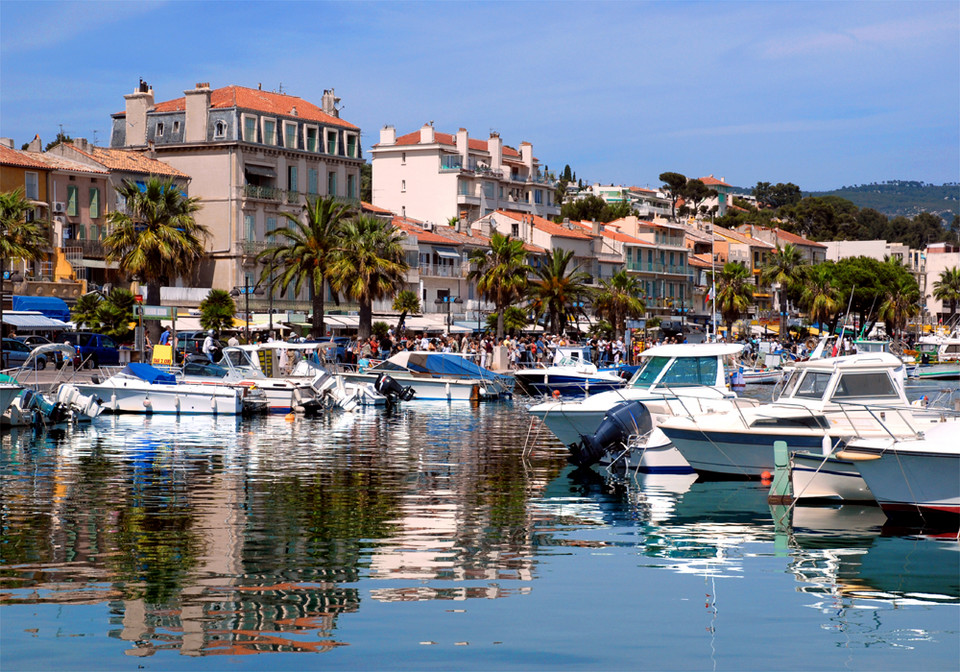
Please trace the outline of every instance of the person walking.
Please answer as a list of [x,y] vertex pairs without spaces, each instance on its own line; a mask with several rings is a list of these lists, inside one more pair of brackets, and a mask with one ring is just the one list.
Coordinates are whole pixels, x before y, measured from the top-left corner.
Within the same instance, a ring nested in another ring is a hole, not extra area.
[[215,347],[214,342],[214,330],[209,330],[203,342],[202,349],[203,354],[207,356],[208,360],[212,363],[215,363],[214,360]]

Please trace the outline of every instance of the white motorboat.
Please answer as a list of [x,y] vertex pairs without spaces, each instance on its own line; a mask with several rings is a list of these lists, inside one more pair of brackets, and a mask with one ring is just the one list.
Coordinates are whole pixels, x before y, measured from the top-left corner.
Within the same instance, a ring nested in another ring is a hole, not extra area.
[[590,361],[585,350],[579,347],[561,346],[556,348],[552,365],[519,369],[513,373],[518,387],[528,395],[588,395],[624,387],[626,381],[614,370],[600,370]]
[[804,451],[793,451],[790,455],[790,474],[792,486],[792,495],[795,500],[806,500],[875,501],[875,498],[863,479],[855,463],[848,459],[841,458],[833,449],[830,437],[825,435],[822,440],[823,451],[819,453]]
[[6,411],[17,396],[20,395],[24,388],[19,384],[11,382],[0,382],[0,417]]
[[876,499],[885,512],[902,513],[924,513],[960,515],[960,442],[957,438],[960,427],[960,420],[955,419],[926,428],[922,434],[904,438],[882,437],[854,439],[837,455],[854,463]]
[[[575,450],[583,440],[596,434],[608,413],[623,402],[640,402],[650,414],[650,429],[640,432],[629,442],[631,448],[629,466],[646,471],[690,472],[690,467],[669,441],[657,428],[664,419],[679,414],[686,416],[726,411],[736,406],[755,406],[758,401],[740,398],[725,385],[725,360],[742,352],[742,345],[702,343],[655,346],[641,353],[644,363],[624,388],[597,394],[581,400],[544,402],[530,407],[530,413],[540,419],[563,444]],[[615,454],[624,452],[621,447],[610,451]]]
[[692,467],[699,472],[755,478],[774,470],[773,443],[784,440],[791,451],[822,451],[825,435],[833,446],[842,446],[850,438],[866,436],[911,436],[928,424],[940,421],[942,416],[933,411],[910,408],[904,393],[904,365],[900,359],[886,352],[806,361],[790,368],[780,394],[773,403],[707,415],[669,418],[659,425]]
[[80,393],[98,399],[104,410],[115,413],[241,415],[245,409],[245,399],[256,395],[255,389],[236,386],[178,383],[174,375],[146,364],[132,363],[119,372],[102,381],[95,377],[88,383],[80,382],[75,385]]
[[918,346],[921,359],[920,363],[912,373],[913,377],[923,380],[950,380],[960,382],[960,336],[956,331],[948,335],[932,335],[921,337]]
[[473,363],[467,356],[460,354],[417,351],[400,351],[372,368],[342,373],[345,381],[356,383],[376,383],[382,374],[388,376],[403,388],[411,388],[417,400],[470,401],[500,398],[510,393],[511,389],[508,379]]

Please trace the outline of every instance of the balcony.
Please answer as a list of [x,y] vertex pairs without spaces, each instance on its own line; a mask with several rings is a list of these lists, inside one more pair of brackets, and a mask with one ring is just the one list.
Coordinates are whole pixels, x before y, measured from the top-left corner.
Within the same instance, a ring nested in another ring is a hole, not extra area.
[[664,264],[657,262],[649,263],[637,262],[633,261],[626,264],[627,271],[650,273],[673,275],[679,275],[689,277],[688,269],[684,266]]
[[93,239],[78,239],[74,238],[66,242],[70,243],[64,247],[64,253],[68,261],[78,261],[81,259],[105,259],[106,251],[102,241]]
[[458,278],[465,277],[467,273],[467,266],[459,264],[452,265],[428,264],[421,264],[419,268],[420,277],[437,277]]
[[262,252],[270,247],[271,243],[264,241],[238,240],[234,242],[236,251],[242,258],[242,263],[249,264],[255,263],[257,256]]
[[441,157],[440,170],[442,172],[457,172],[463,169],[462,159],[460,155],[445,155]]
[[284,191],[277,188],[272,187],[253,185],[243,185],[243,196],[249,199],[279,202],[283,199]]

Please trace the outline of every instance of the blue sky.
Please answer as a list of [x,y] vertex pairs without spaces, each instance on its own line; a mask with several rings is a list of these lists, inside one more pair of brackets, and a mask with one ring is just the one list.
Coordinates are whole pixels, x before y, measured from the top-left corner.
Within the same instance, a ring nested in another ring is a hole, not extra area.
[[153,86],[158,101],[179,97],[197,81],[209,81],[214,88],[234,84],[283,91],[319,104],[323,89],[334,87],[344,106],[341,116],[362,128],[364,149],[378,141],[381,126],[392,123],[402,135],[432,120],[438,131],[454,132],[462,126],[481,139],[496,129],[508,145],[531,141],[537,157],[555,171],[568,164],[586,181],[655,186],[660,172],[723,176],[731,184],[750,187],[758,181],[794,182],[807,191],[891,179],[911,179],[937,183],[960,180],[960,2],[511,2],[351,3],[277,2],[4,2],[0,3],[0,134],[22,144],[38,133],[46,143],[62,127],[67,134],[108,143],[111,113],[120,111],[141,76]]

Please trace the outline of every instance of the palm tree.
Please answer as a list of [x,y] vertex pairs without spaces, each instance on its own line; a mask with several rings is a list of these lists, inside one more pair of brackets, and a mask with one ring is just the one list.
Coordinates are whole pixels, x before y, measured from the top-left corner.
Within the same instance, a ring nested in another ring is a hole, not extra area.
[[268,260],[268,267],[263,270],[261,282],[277,268],[282,272],[273,279],[273,285],[283,292],[292,284],[298,294],[305,283],[311,289],[313,316],[310,334],[316,339],[324,335],[324,305],[327,283],[329,279],[333,252],[337,247],[343,223],[351,213],[349,206],[339,202],[332,197],[307,200],[303,210],[306,221],[297,216],[286,212],[282,213],[289,225],[267,233],[276,243],[258,255],[258,260]]
[[469,261],[475,266],[468,275],[468,279],[476,282],[478,293],[494,303],[497,315],[497,340],[504,336],[504,310],[522,296],[528,283],[528,279],[533,270],[527,263],[522,240],[494,231],[491,237],[489,250],[478,249],[471,254]]
[[345,293],[359,303],[359,317],[358,334],[361,339],[369,337],[371,330],[373,301],[392,296],[402,284],[408,267],[402,245],[404,235],[389,222],[368,216],[362,215],[343,223],[338,245],[333,254],[330,272],[334,289]]
[[716,308],[721,314],[727,327],[727,338],[732,338],[732,327],[734,322],[749,309],[753,302],[754,285],[750,282],[751,278],[750,270],[743,264],[738,262],[727,262],[717,276],[715,304]]
[[[43,226],[40,222],[26,222],[26,213],[32,206],[24,197],[22,189],[18,188],[9,192],[0,192],[0,278],[4,277],[7,259],[39,260],[44,248],[48,245],[47,237]],[[0,362],[3,362],[3,343],[0,337]],[[0,336],[3,336],[3,325],[0,319]],[[2,317],[2,307],[0,307],[0,317]]]
[[568,313],[572,307],[576,311],[576,305],[589,296],[591,290],[586,284],[590,279],[590,275],[583,271],[579,265],[572,268],[568,268],[573,257],[573,252],[557,248],[542,266],[536,269],[536,278],[532,283],[530,288],[534,303],[534,308],[538,317],[544,313],[549,316],[550,332],[560,335],[566,326]]
[[[503,317],[504,328],[506,332],[514,333],[521,332],[528,326],[529,322],[526,311],[517,306],[511,305],[504,310]],[[486,325],[488,330],[496,329],[499,318],[497,314],[495,313],[488,315]]]
[[133,310],[135,303],[134,295],[129,290],[118,287],[112,290],[98,305],[97,312],[98,329],[100,329],[106,334],[120,341],[126,341],[131,335],[130,325],[134,318]]
[[[151,177],[142,191],[133,181],[126,181],[117,188],[117,193],[125,202],[125,206],[108,214],[111,231],[104,239],[107,261],[118,261],[120,269],[129,274],[139,276],[146,284],[146,305],[160,305],[160,286],[182,276],[191,274],[204,254],[204,242],[208,233],[207,228],[195,221],[194,215],[199,209],[198,199],[185,196],[171,179]],[[159,336],[159,322],[154,321],[150,323],[151,337],[155,342]]]
[[836,313],[840,306],[838,301],[839,291],[832,285],[830,269],[825,265],[819,265],[811,268],[804,287],[801,302],[807,310],[811,323],[815,322],[819,324],[822,332],[824,328],[824,323],[828,322]]
[[808,271],[808,265],[801,253],[794,245],[787,243],[782,248],[778,246],[766,265],[761,270],[761,281],[765,284],[779,283],[780,287],[779,296],[780,332],[781,338],[787,334],[787,295],[789,290],[803,281]]
[[206,298],[202,300],[199,306],[201,312],[200,325],[205,330],[213,330],[220,332],[227,328],[233,327],[236,310],[236,304],[229,292],[223,290],[211,289]]
[[103,299],[101,294],[97,292],[91,292],[80,296],[71,311],[71,315],[75,324],[86,329],[95,331],[99,330],[99,321],[97,315],[98,308]]
[[401,290],[395,297],[392,305],[392,309],[400,312],[400,314],[396,328],[397,332],[401,331],[404,325],[406,317],[408,313],[415,315],[421,313],[421,306],[419,298],[416,293],[410,290]]
[[645,302],[639,297],[642,293],[642,283],[637,277],[629,274],[626,270],[622,269],[612,276],[609,281],[601,280],[601,287],[594,299],[594,306],[597,317],[604,319],[612,325],[615,332],[618,337],[626,332],[626,319],[639,317],[646,311]]
[[886,299],[879,309],[879,318],[885,321],[889,333],[894,336],[902,332],[909,318],[916,316],[920,311],[919,303],[920,293],[918,285],[912,277],[902,277],[895,280],[892,286],[887,289]]
[[934,284],[933,297],[942,302],[949,303],[950,309],[950,316],[948,321],[952,323],[955,315],[958,302],[960,302],[960,267],[955,266],[941,271],[939,278]]

